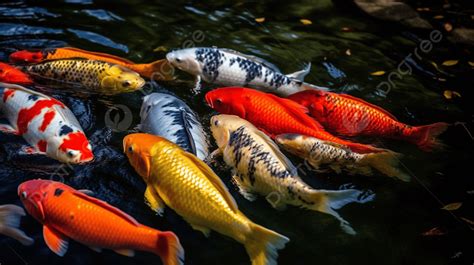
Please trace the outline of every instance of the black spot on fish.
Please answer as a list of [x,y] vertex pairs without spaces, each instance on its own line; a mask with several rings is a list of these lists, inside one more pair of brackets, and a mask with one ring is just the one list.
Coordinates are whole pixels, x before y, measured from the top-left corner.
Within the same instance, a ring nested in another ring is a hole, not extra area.
[[59,188],[57,188],[54,193],[54,196],[58,197],[65,191]]
[[219,51],[218,49],[212,48],[199,48],[201,49],[196,49],[196,52],[195,52],[197,60],[202,63],[203,67],[203,73],[208,77],[211,82],[215,81],[219,74],[218,70],[217,70],[224,62],[223,60],[224,54]]
[[67,125],[63,125],[60,130],[59,136],[61,136],[69,134],[69,133],[73,132],[73,129]]
[[33,94],[28,96],[28,100],[33,101],[37,101],[39,97],[36,95]]

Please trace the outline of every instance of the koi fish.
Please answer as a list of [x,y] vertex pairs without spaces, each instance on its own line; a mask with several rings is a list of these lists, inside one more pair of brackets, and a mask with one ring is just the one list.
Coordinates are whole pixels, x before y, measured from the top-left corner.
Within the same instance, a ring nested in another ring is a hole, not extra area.
[[66,59],[62,60],[54,60],[23,66],[20,67],[38,82],[50,85],[64,85],[79,89],[84,89],[96,93],[108,95],[113,95],[122,93],[133,92],[142,88],[145,82],[138,74],[122,66],[99,61],[84,59]]
[[355,97],[345,94],[338,94],[321,91],[305,91],[289,96],[290,99],[308,108],[310,115],[324,126],[328,130],[339,135],[352,136],[373,136],[404,140],[415,144],[422,149],[428,151],[441,146],[440,142],[437,140],[437,136],[444,132],[450,124],[440,122],[423,126],[411,126],[398,121],[392,114],[378,106],[374,105]]
[[282,96],[287,96],[291,94],[309,89],[319,89],[328,90],[325,88],[316,86],[303,82],[304,78],[310,71],[311,64],[308,64],[303,70],[287,75],[282,74],[277,67],[261,58],[240,53],[236,51],[228,49],[210,48],[188,48],[169,52],[166,56],[167,60],[174,66],[181,70],[193,75],[197,78],[197,90],[199,90],[201,79],[209,83],[227,86],[250,86],[264,91],[278,94]]
[[61,102],[55,99],[35,91],[16,85],[0,83],[0,110],[8,120],[10,124],[0,124],[0,131],[7,133],[18,135],[23,137],[30,146],[23,149],[25,152],[31,154],[43,154],[60,162],[76,164],[90,162],[93,158],[92,148],[79,123],[72,112]]
[[342,218],[335,210],[353,202],[364,203],[373,200],[375,194],[365,194],[361,191],[353,189],[341,190],[316,190],[308,185],[298,176],[297,169],[286,156],[282,154],[274,142],[265,134],[249,122],[234,115],[219,115],[211,117],[211,130],[220,151],[223,155],[225,163],[234,169],[232,179],[239,189],[240,193],[247,199],[254,202],[256,193],[266,197],[267,201],[276,209],[283,209],[288,205],[292,205],[329,214],[338,219],[343,230],[351,235],[356,233],[347,221]]
[[222,181],[205,163],[192,154],[185,151],[175,144],[159,136],[141,133],[128,135],[123,139],[124,150],[131,164],[147,184],[145,195],[148,205],[155,211],[161,214],[165,206],[169,207],[185,219],[192,227],[208,236],[211,229],[236,240],[244,245],[251,259],[253,265],[276,264],[277,250],[282,249],[289,239],[275,232],[254,223],[238,210],[238,206]]
[[2,234],[15,239],[21,243],[26,246],[32,245],[34,242],[34,240],[26,235],[23,231],[19,229],[21,217],[26,215],[22,207],[10,204],[5,205],[0,205],[0,234]]
[[186,151],[194,154],[203,161],[208,157],[208,143],[203,129],[195,112],[190,109],[188,105],[178,98],[168,94],[158,93],[154,93],[144,97],[143,103],[140,111],[141,123],[138,127],[140,131],[151,134],[161,136],[177,144]]
[[32,51],[28,50],[21,50],[10,54],[9,59],[11,63],[38,63],[47,60],[82,58],[101,61],[109,63],[123,66],[134,71],[147,78],[155,78],[159,80],[171,80],[173,77],[170,70],[171,66],[169,65],[167,60],[164,59],[145,64],[138,64],[123,58],[116,56],[104,53],[93,52],[71,47],[63,47],[61,48],[49,48],[41,50]]
[[340,173],[343,169],[352,174],[372,175],[372,169],[375,169],[384,174],[390,177],[394,177],[404,181],[409,181],[410,177],[406,174],[400,171],[397,167],[400,154],[392,152],[387,152],[360,154],[353,152],[346,147],[335,143],[320,140],[316,138],[297,134],[284,134],[276,136],[275,141],[285,150],[306,160],[314,169],[319,169],[321,165],[327,165],[337,173]]
[[24,85],[29,85],[33,84],[33,82],[29,76],[18,69],[10,65],[0,62],[0,82],[17,84]]
[[62,183],[49,180],[29,180],[19,185],[18,194],[28,213],[43,225],[43,237],[48,247],[55,253],[61,257],[65,255],[68,249],[69,238],[88,246],[94,250],[100,252],[102,248],[111,249],[122,255],[134,257],[134,250],[151,252],[161,257],[164,264],[169,265],[183,264],[184,251],[176,235],[171,232],[163,232],[141,224],[132,217],[105,202],[95,198]]
[[328,132],[316,121],[307,115],[308,110],[303,106],[296,103],[290,100],[278,97],[274,95],[246,88],[234,87],[216,89],[207,93],[205,97],[207,102],[210,107],[223,114],[233,114],[247,120],[266,133],[273,138],[278,134],[291,133],[296,133],[311,136],[319,139],[336,143],[348,146],[352,150],[356,152],[362,153],[381,152],[382,150],[372,146],[352,142],[338,138]]

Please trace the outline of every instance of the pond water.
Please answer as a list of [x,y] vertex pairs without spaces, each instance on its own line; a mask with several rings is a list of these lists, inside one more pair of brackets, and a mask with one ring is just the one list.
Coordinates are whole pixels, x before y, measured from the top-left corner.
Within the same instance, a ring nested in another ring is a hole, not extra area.
[[[315,187],[335,189],[344,184],[351,183],[361,189],[370,189],[376,193],[376,201],[362,205],[349,205],[338,211],[358,233],[355,237],[345,234],[332,216],[290,207],[284,211],[275,211],[262,197],[254,202],[246,201],[230,182],[230,172],[219,158],[213,167],[227,185],[242,211],[252,220],[289,237],[292,241],[279,254],[278,264],[470,264],[474,263],[472,230],[462,218],[474,220],[472,201],[474,187],[472,177],[473,140],[469,134],[473,120],[472,103],[473,71],[467,63],[471,55],[468,48],[449,44],[443,32],[441,41],[432,43],[432,49],[420,53],[420,40],[430,39],[430,31],[417,31],[372,19],[344,1],[269,1],[256,3],[213,1],[212,5],[191,1],[95,1],[68,0],[19,2],[0,4],[0,59],[6,61],[9,53],[19,49],[70,46],[118,55],[138,62],[148,62],[164,57],[168,50],[192,45],[225,47],[262,57],[289,73],[299,70],[308,62],[312,62],[312,70],[306,81],[360,97],[386,109],[406,123],[418,125],[441,121],[456,123],[441,138],[447,146],[441,151],[426,154],[410,144],[378,139],[368,140],[403,154],[403,168],[413,176],[412,183],[403,183],[378,175],[370,177],[315,173],[302,168],[301,177]],[[96,159],[91,165],[68,167],[43,157],[19,155],[17,151],[24,142],[18,137],[0,134],[0,204],[13,203],[21,205],[15,190],[22,181],[35,178],[50,178],[53,173],[63,173],[64,181],[73,187],[92,190],[96,196],[123,210],[144,224],[163,230],[172,230],[179,236],[186,252],[186,264],[249,264],[248,256],[240,244],[215,232],[208,238],[195,231],[179,216],[167,208],[163,217],[156,216],[143,202],[144,185],[121,152],[121,140],[129,131],[115,131],[106,126],[107,117],[116,115],[124,120],[125,114],[113,108],[123,104],[133,112],[130,130],[138,123],[142,92],[111,97],[89,97],[77,94],[58,92],[53,94],[73,109],[93,145]],[[97,253],[75,242],[71,242],[67,255],[61,259],[49,250],[43,242],[41,225],[30,217],[25,217],[21,226],[37,241],[30,248],[0,236],[0,264],[160,264],[159,257],[139,251],[132,259],[107,250]],[[184,100],[199,114],[208,132],[208,120],[214,113],[204,102],[203,94],[215,87],[205,84],[199,94],[192,93],[193,78],[185,73],[177,73],[178,80],[148,84],[148,91],[168,90]],[[395,79],[390,91],[380,85],[401,62],[413,73]],[[448,89],[459,91],[463,97],[453,100],[446,100],[442,92]],[[465,202],[460,209],[451,213],[440,208],[451,202]],[[440,67],[441,61],[461,58],[459,65],[449,68]],[[437,236],[424,236],[424,232],[437,227],[445,234]],[[383,69],[387,74],[379,76],[369,74]],[[299,19],[311,19],[312,25],[304,25]],[[259,23],[254,19],[265,17],[265,22]],[[417,50],[419,56],[408,56]],[[296,165],[302,161],[292,157]],[[383,94],[377,87],[385,89]]]

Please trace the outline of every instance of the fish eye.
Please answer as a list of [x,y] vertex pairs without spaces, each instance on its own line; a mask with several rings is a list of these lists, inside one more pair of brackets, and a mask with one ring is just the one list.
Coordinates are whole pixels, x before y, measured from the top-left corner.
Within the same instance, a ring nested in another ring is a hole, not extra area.
[[24,200],[25,199],[27,198],[27,194],[24,190],[21,194],[21,196]]
[[125,87],[127,87],[131,85],[131,81],[127,80],[128,81],[125,81],[121,84]]
[[214,121],[214,125],[217,126],[218,126],[219,122],[217,119]]
[[133,147],[131,146],[128,147],[128,152],[131,153],[133,153]]
[[182,61],[179,57],[176,57],[176,61],[179,63],[183,62]]
[[221,104],[222,102],[222,101],[219,97],[217,100],[216,98],[216,103]]
[[74,158],[76,156],[77,152],[72,150],[71,150],[67,152],[67,156],[70,158]]

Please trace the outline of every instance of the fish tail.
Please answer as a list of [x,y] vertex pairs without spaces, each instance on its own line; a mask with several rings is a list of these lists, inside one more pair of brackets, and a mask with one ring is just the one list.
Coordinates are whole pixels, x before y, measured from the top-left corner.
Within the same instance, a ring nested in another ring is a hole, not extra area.
[[311,190],[302,197],[304,201],[303,207],[308,209],[317,211],[329,214],[333,216],[339,220],[341,228],[348,234],[355,235],[356,233],[348,221],[344,220],[335,210],[341,208],[347,204],[355,202],[360,203],[365,203],[371,201],[375,198],[375,194],[370,191],[362,191],[354,189],[349,189],[345,190]]
[[436,138],[441,134],[448,128],[449,124],[442,122],[432,124],[423,126],[415,127],[415,131],[414,129],[412,135],[414,141],[419,147],[421,149],[425,151],[431,151],[434,149],[441,149],[444,145]]
[[156,80],[173,80],[174,78],[174,68],[169,63],[166,59],[162,59],[146,64],[139,64],[133,65],[132,70],[134,70],[140,73],[140,75],[144,76],[144,77]]
[[401,171],[398,167],[399,162],[400,154],[393,152],[387,151],[389,152],[373,153],[365,154],[358,164],[361,165],[366,165],[376,169],[382,173],[390,177],[394,177],[406,182],[410,181],[410,176]]
[[154,253],[160,256],[164,265],[180,265],[184,264],[184,250],[178,238],[174,233],[170,232],[159,232],[158,234],[156,248]]
[[247,238],[245,243],[245,247],[251,259],[253,265],[275,265],[278,263],[276,262],[278,255],[277,250],[285,248],[285,244],[289,242],[288,238],[273,231],[256,224],[250,223],[251,232]]
[[23,231],[19,229],[21,216],[25,216],[25,212],[21,207],[14,205],[0,205],[0,227],[4,227],[2,228],[1,233],[17,240],[26,246],[33,244],[34,240],[26,235]]

